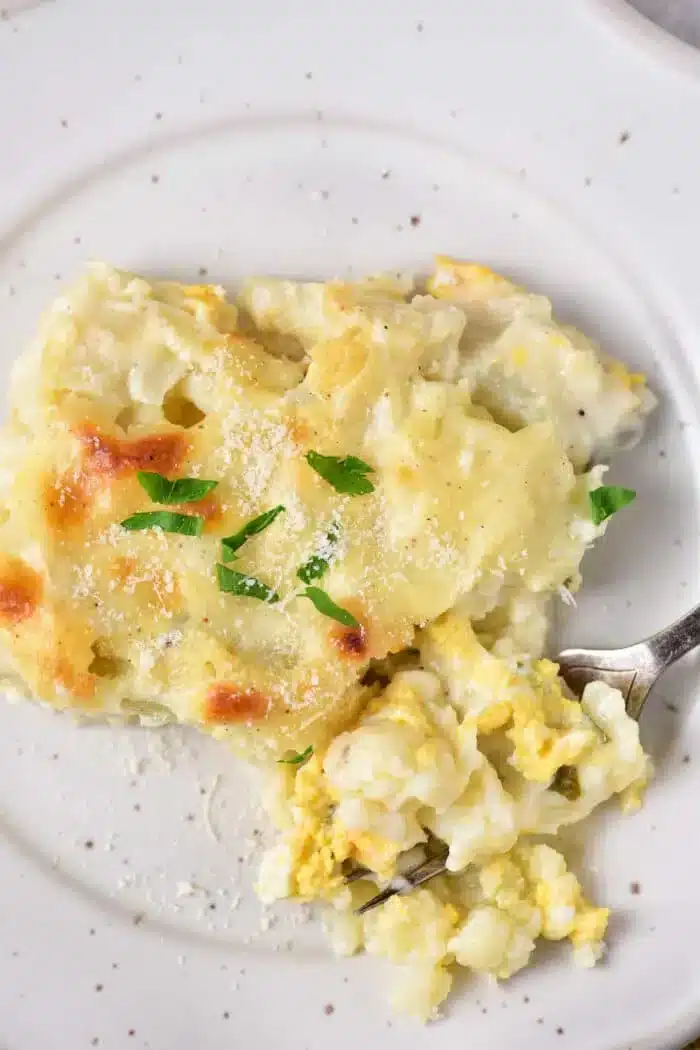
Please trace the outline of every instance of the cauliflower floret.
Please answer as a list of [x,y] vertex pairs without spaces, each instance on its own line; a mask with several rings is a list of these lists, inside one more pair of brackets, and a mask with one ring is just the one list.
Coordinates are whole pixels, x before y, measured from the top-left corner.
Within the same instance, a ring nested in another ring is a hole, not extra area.
[[644,418],[657,402],[645,384],[645,377],[600,354],[598,346],[573,326],[559,324],[553,316],[551,304],[545,297],[529,293],[484,266],[439,257],[434,277],[428,283],[429,290],[441,300],[459,303],[467,314],[467,324],[462,342],[461,380],[468,385],[474,401],[487,407],[494,417],[514,429],[542,419],[551,420],[569,456],[579,470],[584,468],[594,454],[606,454],[618,447],[628,447],[640,438]]
[[446,967],[450,941],[459,919],[459,913],[453,904],[444,902],[432,890],[420,889],[409,896],[392,898],[382,907],[365,915],[365,946],[370,953],[384,956],[399,966],[392,976],[392,1004],[398,1009],[424,1020],[434,1015],[436,1008],[448,993],[452,982],[452,976]]
[[526,965],[535,945],[534,940],[507,914],[492,906],[484,906],[473,910],[456,936],[450,941],[449,946],[459,964],[479,972],[490,974],[498,978],[507,978]]
[[[591,906],[585,899],[579,882],[572,873],[568,872],[564,858],[554,849],[545,845],[519,846],[517,855],[534,894],[534,899],[542,917],[542,935],[549,940],[558,940],[568,937],[577,951],[589,946],[595,956],[599,957],[603,949],[602,941],[606,930],[609,914],[608,909]],[[582,950],[578,958],[585,964],[586,954]]]
[[337,737],[329,748],[323,764],[329,790],[335,801],[335,820],[346,829],[359,861],[381,872],[392,866],[398,853],[426,839],[422,814],[429,812],[441,813],[449,810],[469,780],[473,763],[482,761],[475,746],[467,754],[461,745],[456,713],[445,701],[437,677],[426,672],[406,671],[398,674],[381,697],[370,704],[358,727]]
[[448,810],[425,814],[426,823],[434,834],[449,845],[447,868],[452,871],[460,871],[469,864],[482,860],[491,855],[509,850],[515,843],[518,833],[515,804],[488,760],[478,751],[476,723],[464,723],[460,728],[460,738],[469,744],[475,766],[464,791]]

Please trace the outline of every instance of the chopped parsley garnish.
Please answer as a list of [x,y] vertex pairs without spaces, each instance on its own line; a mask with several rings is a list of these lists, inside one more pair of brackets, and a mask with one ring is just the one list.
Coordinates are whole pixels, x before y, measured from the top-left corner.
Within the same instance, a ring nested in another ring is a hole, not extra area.
[[348,627],[354,627],[358,628],[361,626],[358,620],[347,610],[337,605],[326,592],[319,588],[314,586],[309,586],[299,593],[299,597],[305,597],[309,599],[320,613]]
[[576,767],[568,765],[564,765],[558,769],[552,782],[551,789],[571,801],[577,801],[581,794],[581,789],[578,774]]
[[182,478],[171,480],[156,472],[138,471],[137,478],[142,487],[154,502],[166,505],[189,503],[201,500],[218,485],[217,481],[192,478]]
[[130,531],[137,531],[155,528],[159,528],[166,532],[190,536],[201,536],[204,519],[200,516],[183,514],[170,511],[137,512],[121,522],[121,526]]
[[339,493],[351,495],[361,495],[368,494],[374,491],[375,487],[366,475],[374,472],[372,467],[360,459],[353,456],[342,457],[326,456],[310,449],[305,458],[310,466]]
[[303,752],[294,754],[288,757],[278,760],[278,764],[285,764],[297,766],[302,764],[309,759],[313,752],[313,746],[309,745]]
[[280,600],[278,594],[261,581],[254,577],[237,571],[218,563],[216,569],[218,586],[220,591],[240,596],[248,597],[272,604]]
[[592,520],[595,525],[599,525],[621,509],[633,502],[636,497],[636,491],[631,489],[618,486],[602,486],[589,492]]
[[223,551],[222,558],[226,560],[233,560],[236,556],[236,551],[251,537],[265,530],[285,509],[284,505],[279,505],[252,519],[234,534],[221,540]]
[[337,544],[340,536],[340,527],[334,523],[326,535],[322,550],[318,553],[311,556],[297,571],[296,575],[303,582],[307,584],[323,576],[330,566],[334,548]]

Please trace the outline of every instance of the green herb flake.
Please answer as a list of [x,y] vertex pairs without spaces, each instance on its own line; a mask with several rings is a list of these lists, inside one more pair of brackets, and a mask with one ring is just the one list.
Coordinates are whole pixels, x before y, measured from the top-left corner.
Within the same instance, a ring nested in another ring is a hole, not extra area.
[[154,502],[166,505],[180,504],[199,501],[219,485],[217,481],[192,478],[183,478],[171,480],[156,472],[137,471],[137,479],[142,487]]
[[631,489],[618,486],[602,486],[589,492],[592,520],[595,525],[599,525],[621,509],[633,502],[636,497],[636,491]]
[[288,757],[278,760],[278,764],[284,764],[298,766],[306,762],[311,756],[314,750],[312,745],[309,745],[303,752],[294,754]]
[[221,564],[217,564],[216,569],[218,586],[220,591],[234,595],[253,598],[271,604],[279,601],[279,595],[264,583],[252,576],[239,572]]
[[337,621],[345,626],[358,628],[361,626],[358,620],[347,610],[337,605],[326,592],[319,588],[314,586],[308,586],[304,591],[300,592],[299,596],[308,598],[319,612],[324,615]]
[[339,493],[351,495],[361,495],[368,494],[374,491],[375,487],[366,475],[374,472],[374,468],[355,456],[342,457],[326,456],[310,449],[305,458],[309,465],[315,471]]
[[228,561],[235,559],[237,550],[251,537],[262,532],[272,524],[279,514],[285,510],[284,505],[279,505],[254,518],[249,521],[233,535],[221,539],[223,551],[222,556],[223,560]]
[[581,794],[581,789],[578,774],[576,767],[568,765],[564,765],[558,769],[552,782],[551,789],[571,801],[575,801],[579,799]]
[[333,524],[326,535],[322,551],[313,555],[303,564],[298,569],[296,575],[303,582],[308,584],[324,575],[330,566],[333,555],[333,550],[340,538],[340,528],[337,524]]
[[201,516],[189,515],[168,511],[153,511],[133,514],[121,522],[121,526],[129,531],[138,531],[156,528],[160,528],[165,532],[189,536],[201,536],[204,520]]

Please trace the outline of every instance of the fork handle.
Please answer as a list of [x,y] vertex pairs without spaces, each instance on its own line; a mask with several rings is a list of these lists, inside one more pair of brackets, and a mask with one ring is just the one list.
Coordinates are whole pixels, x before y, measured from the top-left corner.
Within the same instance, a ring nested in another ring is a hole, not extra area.
[[666,628],[651,636],[646,643],[656,662],[660,673],[687,653],[700,646],[700,604]]

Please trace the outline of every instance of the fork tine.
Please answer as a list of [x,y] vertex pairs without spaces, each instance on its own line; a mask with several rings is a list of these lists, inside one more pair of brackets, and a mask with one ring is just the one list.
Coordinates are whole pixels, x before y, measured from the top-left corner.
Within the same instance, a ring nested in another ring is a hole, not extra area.
[[391,884],[384,889],[355,911],[356,915],[360,916],[380,905],[401,891]]
[[446,854],[443,853],[417,865],[401,875],[395,877],[389,885],[356,910],[355,914],[360,916],[382,904],[393,896],[409,892],[446,871]]
[[358,866],[349,871],[344,877],[344,884],[349,885],[357,881],[366,878],[373,874],[369,868],[362,866]]

